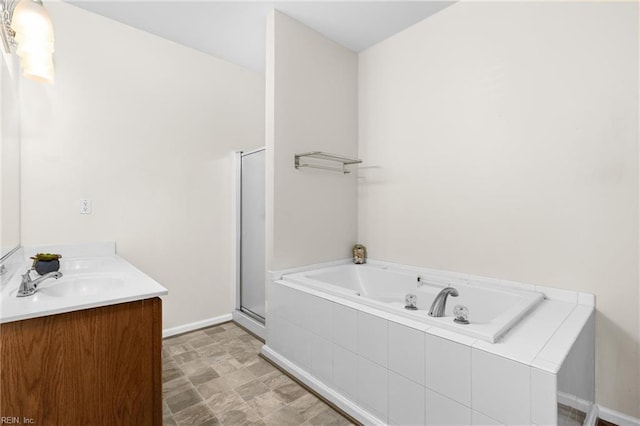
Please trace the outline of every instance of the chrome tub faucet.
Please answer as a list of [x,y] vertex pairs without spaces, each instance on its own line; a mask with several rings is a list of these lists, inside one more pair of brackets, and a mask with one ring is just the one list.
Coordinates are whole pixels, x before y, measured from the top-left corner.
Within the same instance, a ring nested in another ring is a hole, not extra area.
[[56,271],[48,273],[32,281],[30,274],[30,269],[22,276],[22,280],[19,289],[17,293],[17,297],[21,297],[30,296],[37,292],[38,285],[48,278],[53,278],[58,279],[64,275],[60,272]]
[[453,297],[458,297],[458,292],[456,288],[451,287],[447,287],[442,289],[435,298],[429,310],[428,315],[434,317],[443,317],[445,310],[447,298],[450,294]]

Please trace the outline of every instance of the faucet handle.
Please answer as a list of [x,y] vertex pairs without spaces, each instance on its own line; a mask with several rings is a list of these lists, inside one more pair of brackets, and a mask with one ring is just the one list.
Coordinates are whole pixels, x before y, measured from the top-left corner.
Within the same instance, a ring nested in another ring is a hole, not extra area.
[[30,295],[32,293],[30,293],[32,285],[32,281],[30,275],[31,268],[30,270],[29,268],[23,276],[22,274],[22,279],[17,293],[17,297],[22,297]]

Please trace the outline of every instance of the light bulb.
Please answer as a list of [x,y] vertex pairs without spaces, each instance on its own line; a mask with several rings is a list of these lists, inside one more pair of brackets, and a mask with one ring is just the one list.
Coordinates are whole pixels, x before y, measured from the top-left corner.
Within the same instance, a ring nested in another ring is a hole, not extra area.
[[16,54],[20,57],[21,63],[25,76],[33,80],[52,83],[53,81],[54,71],[52,55],[54,51],[54,36],[52,23],[42,4],[33,0],[21,0],[15,8],[11,24],[11,28],[15,31],[15,38],[17,45]]
[[36,81],[52,83],[54,76],[54,71],[53,62],[51,56],[35,55],[24,55],[20,60],[24,76]]
[[53,43],[39,39],[29,38],[25,38],[23,39],[17,40],[18,45],[16,50],[16,54],[21,57],[28,55],[50,55],[54,52],[54,47]]
[[54,36],[52,23],[42,4],[31,0],[21,0],[16,6],[12,17],[11,28],[16,32],[16,41],[24,34],[30,37],[36,37],[48,40],[53,44]]

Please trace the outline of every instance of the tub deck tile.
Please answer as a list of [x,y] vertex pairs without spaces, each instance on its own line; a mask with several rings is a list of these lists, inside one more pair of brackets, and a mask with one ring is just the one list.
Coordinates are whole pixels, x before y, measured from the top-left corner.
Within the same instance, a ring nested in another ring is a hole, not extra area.
[[530,365],[558,328],[567,318],[575,308],[575,304],[549,300],[543,300],[537,307],[524,318],[511,330],[499,340],[492,344],[478,339],[473,345],[474,348],[522,363],[526,365]]

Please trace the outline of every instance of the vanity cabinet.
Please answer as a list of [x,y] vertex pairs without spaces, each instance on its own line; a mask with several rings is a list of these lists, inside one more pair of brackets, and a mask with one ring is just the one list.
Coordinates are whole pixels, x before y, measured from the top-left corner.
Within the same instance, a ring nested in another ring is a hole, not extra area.
[[162,425],[161,344],[161,301],[158,297],[136,301],[0,324],[0,416],[4,418],[18,418],[21,424],[52,425]]

